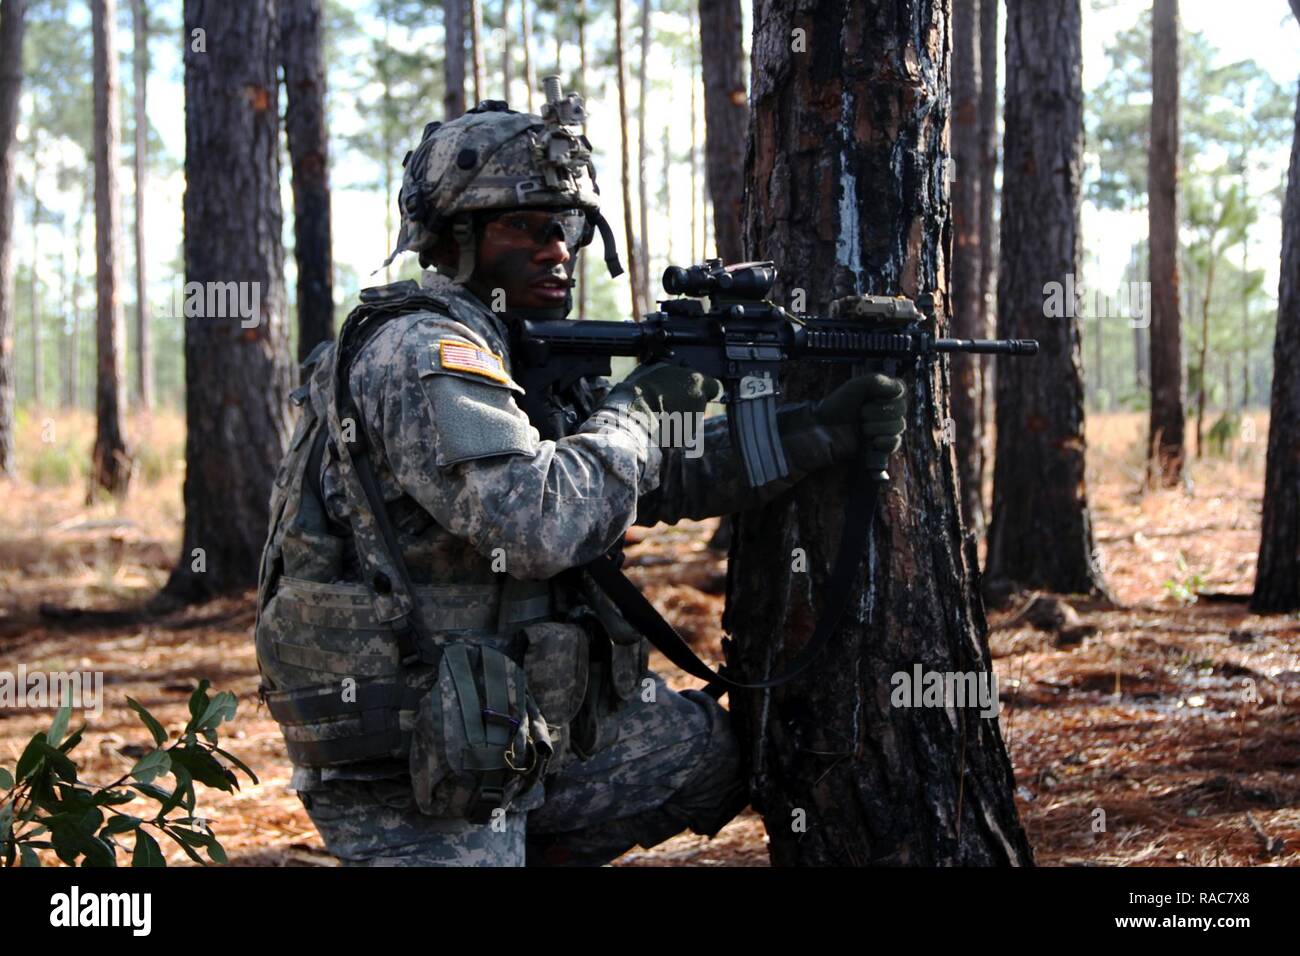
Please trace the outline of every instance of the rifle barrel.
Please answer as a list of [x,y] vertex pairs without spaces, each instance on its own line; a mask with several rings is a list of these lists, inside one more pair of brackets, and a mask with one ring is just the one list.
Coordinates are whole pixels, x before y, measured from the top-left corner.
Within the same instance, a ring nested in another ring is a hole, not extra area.
[[980,340],[941,338],[934,341],[934,350],[940,352],[956,352],[986,354],[1027,355],[1037,355],[1039,348],[1038,342],[1032,339]]

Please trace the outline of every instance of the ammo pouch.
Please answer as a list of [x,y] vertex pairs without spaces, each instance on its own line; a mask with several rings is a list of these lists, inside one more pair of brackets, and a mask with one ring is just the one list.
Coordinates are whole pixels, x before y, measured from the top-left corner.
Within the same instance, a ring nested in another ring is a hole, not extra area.
[[524,670],[503,652],[485,644],[459,642],[442,645],[436,684],[418,701],[409,761],[415,799],[422,813],[441,818],[464,818],[474,823],[488,823],[494,809],[507,807],[513,799],[543,777],[554,750],[546,722],[527,689]]
[[575,624],[559,622],[544,622],[525,626],[520,630],[525,642],[524,667],[528,684],[549,729],[555,752],[548,772],[554,772],[564,763],[573,735],[573,725],[588,693],[589,673],[589,636],[585,629]]

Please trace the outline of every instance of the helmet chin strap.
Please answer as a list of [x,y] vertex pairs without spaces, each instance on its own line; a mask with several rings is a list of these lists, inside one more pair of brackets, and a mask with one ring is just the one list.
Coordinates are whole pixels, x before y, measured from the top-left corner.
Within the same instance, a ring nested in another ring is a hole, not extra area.
[[618,257],[614,236],[610,226],[600,211],[596,210],[592,216],[592,222],[600,232],[605,253],[604,260],[611,277],[617,277],[624,272]]
[[453,224],[452,235],[458,245],[459,255],[457,272],[452,281],[462,285],[469,280],[474,270],[475,250],[474,230],[471,222],[463,217]]

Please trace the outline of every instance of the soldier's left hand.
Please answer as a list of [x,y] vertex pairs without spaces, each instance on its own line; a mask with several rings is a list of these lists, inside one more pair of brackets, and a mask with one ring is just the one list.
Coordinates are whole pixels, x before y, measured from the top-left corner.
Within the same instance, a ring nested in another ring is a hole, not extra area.
[[906,423],[906,400],[904,383],[899,379],[872,372],[851,379],[840,386],[815,406],[815,416],[824,426],[856,426],[858,449],[867,453],[874,462],[881,462],[899,448]]

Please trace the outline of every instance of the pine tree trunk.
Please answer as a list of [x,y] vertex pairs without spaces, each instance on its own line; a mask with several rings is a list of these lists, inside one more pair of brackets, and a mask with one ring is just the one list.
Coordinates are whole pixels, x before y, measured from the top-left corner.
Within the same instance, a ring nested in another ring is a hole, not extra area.
[[42,350],[42,340],[39,268],[40,260],[39,226],[43,216],[43,208],[37,189],[41,177],[38,154],[35,144],[38,138],[33,134],[32,229],[32,256],[29,277],[29,318],[31,330],[31,370],[33,407],[38,410],[43,407],[44,385],[44,366]]
[[1151,134],[1148,169],[1149,259],[1151,290],[1150,363],[1151,396],[1147,461],[1149,481],[1168,487],[1180,482],[1184,458],[1184,414],[1182,396],[1181,325],[1178,259],[1178,205],[1179,89],[1178,0],[1154,0],[1152,31],[1152,87]]
[[466,113],[465,90],[465,0],[443,0],[445,41],[444,76],[444,121],[449,121]]
[[22,51],[25,26],[26,0],[0,0],[0,477],[15,474],[14,443],[15,363],[14,351],[15,301],[13,249],[16,182],[16,133],[19,116],[22,79]]
[[[1251,609],[1259,613],[1291,611],[1300,608],[1300,441],[1296,440],[1300,432],[1300,95],[1297,96],[1296,121],[1283,214],[1283,231],[1266,474],[1258,567]],[[1300,21],[1300,0],[1291,0],[1297,17]]]
[[536,83],[531,54],[533,31],[531,5],[530,0],[521,0],[522,16],[524,68],[524,81],[526,85],[526,104],[528,113],[534,113],[534,94]]
[[698,39],[696,24],[696,5],[688,3],[689,28],[687,53],[690,90],[690,155],[689,153],[691,208],[690,216],[691,230],[691,264],[698,262],[700,257],[697,253],[697,208],[699,199],[697,177],[697,118],[696,89],[697,83],[695,50]]
[[184,253],[187,284],[234,283],[250,298],[252,316],[246,319],[223,308],[185,317],[186,435],[185,522],[181,556],[166,589],[170,594],[190,601],[255,583],[267,526],[269,492],[288,437],[287,394],[291,379],[283,277],[282,220],[279,193],[279,125],[277,111],[278,18],[276,0],[246,0],[238,6],[212,0],[184,0],[184,35],[201,26],[206,32],[206,53],[187,45],[185,55],[186,130],[184,220]]
[[326,78],[323,57],[322,0],[281,0],[281,53],[286,89],[285,129],[292,174],[294,205],[295,260],[297,265],[298,357],[301,362],[320,342],[334,340],[334,326],[328,136],[325,106]]
[[1081,68],[1081,0],[1008,0],[1004,158],[997,336],[1038,339],[1041,352],[1031,360],[997,362],[995,462],[986,576],[1002,591],[1005,584],[1069,593],[1099,593],[1104,589],[1093,559],[1093,537],[1085,483],[1084,397],[1076,294],[1081,258],[1080,220],[1083,126]]
[[135,137],[134,150],[134,247],[136,270],[136,347],[137,363],[134,398],[137,407],[148,410],[154,406],[155,388],[147,284],[145,229],[144,225],[147,166],[147,144],[148,122],[146,107],[148,64],[148,22],[143,0],[131,0],[134,49],[133,54],[133,88]]
[[[984,335],[989,334],[995,322],[996,276],[998,253],[998,233],[996,223],[996,174],[999,162],[998,112],[1000,102],[998,87],[998,14],[999,0],[980,0],[981,87],[980,94],[980,135],[982,147],[980,175],[981,295],[979,318],[979,328]],[[982,355],[980,367],[981,386],[978,414],[981,437],[982,483],[987,474],[990,455],[989,421],[992,414],[994,367],[991,357]],[[983,510],[984,495],[981,487],[980,501]]]
[[[984,615],[976,584],[973,548],[963,547],[953,457],[936,439],[950,400],[946,375],[938,367],[909,379],[908,427],[845,619],[824,656],[807,675],[767,693],[732,694],[732,716],[753,757],[753,800],[767,824],[772,862],[777,865],[960,864],[1030,864],[1033,858],[1015,809],[1013,774],[996,721],[957,706],[947,711],[891,706],[892,675],[921,663],[941,671],[991,672]],[[754,11],[752,112],[746,163],[746,249],[781,268],[775,301],[802,287],[811,313],[843,294],[933,294],[946,303],[952,235],[945,191],[949,3],[908,0],[872,6],[835,0],[809,0],[798,7],[775,0],[757,0]],[[735,639],[728,663],[743,680],[781,671],[812,632],[835,555],[846,496],[861,489],[859,477],[837,468],[806,480],[772,506],[738,515],[729,574],[726,625]],[[824,368],[805,368],[782,376],[783,394],[792,401],[821,395],[837,384]],[[948,310],[944,307],[937,332],[945,334]]]
[[617,76],[621,154],[621,178],[627,258],[627,272],[632,298],[633,317],[639,321],[644,312],[641,294],[640,274],[638,265],[639,259],[633,227],[628,112],[626,89],[626,71],[624,59],[623,0],[615,0],[615,65]]
[[744,154],[749,118],[748,96],[744,74],[742,14],[740,0],[699,0],[700,38],[704,91],[706,180],[713,202],[718,254],[726,262],[745,261],[741,229],[741,212],[744,184],[743,171],[735,159]]
[[502,65],[503,99],[508,103],[511,98],[511,87],[513,78],[511,32],[509,17],[511,0],[502,0],[501,8],[503,29],[502,36]]
[[[980,170],[982,154],[980,111],[982,77],[979,9],[976,2],[956,2],[954,11],[952,65],[952,152],[957,177],[951,185],[954,229],[953,274],[952,288],[954,297],[953,334],[961,338],[982,338],[983,288],[983,237],[980,231],[982,174]],[[985,523],[982,495],[984,465],[981,411],[982,382],[980,356],[960,354],[951,357],[952,406],[956,460],[960,483],[963,522],[967,530],[982,538]]]
[[469,0],[471,28],[472,78],[472,85],[474,97],[474,106],[481,102],[485,95],[484,62],[485,53],[483,42],[482,0]]
[[116,0],[91,0],[94,68],[94,142],[96,234],[96,435],[92,458],[90,498],[98,487],[119,498],[126,494],[131,474],[131,463],[120,418],[126,407],[125,339],[124,315],[120,294],[120,241],[121,223],[118,180],[120,136],[116,44]]
[[650,45],[650,0],[641,0],[640,41],[640,56],[638,72],[638,82],[639,86],[637,119],[638,135],[638,182],[640,267],[639,278],[643,305],[648,308],[653,299],[651,291],[649,259],[649,205],[646,181],[646,173],[648,158],[648,146],[646,138],[646,119],[648,86],[647,67]]

